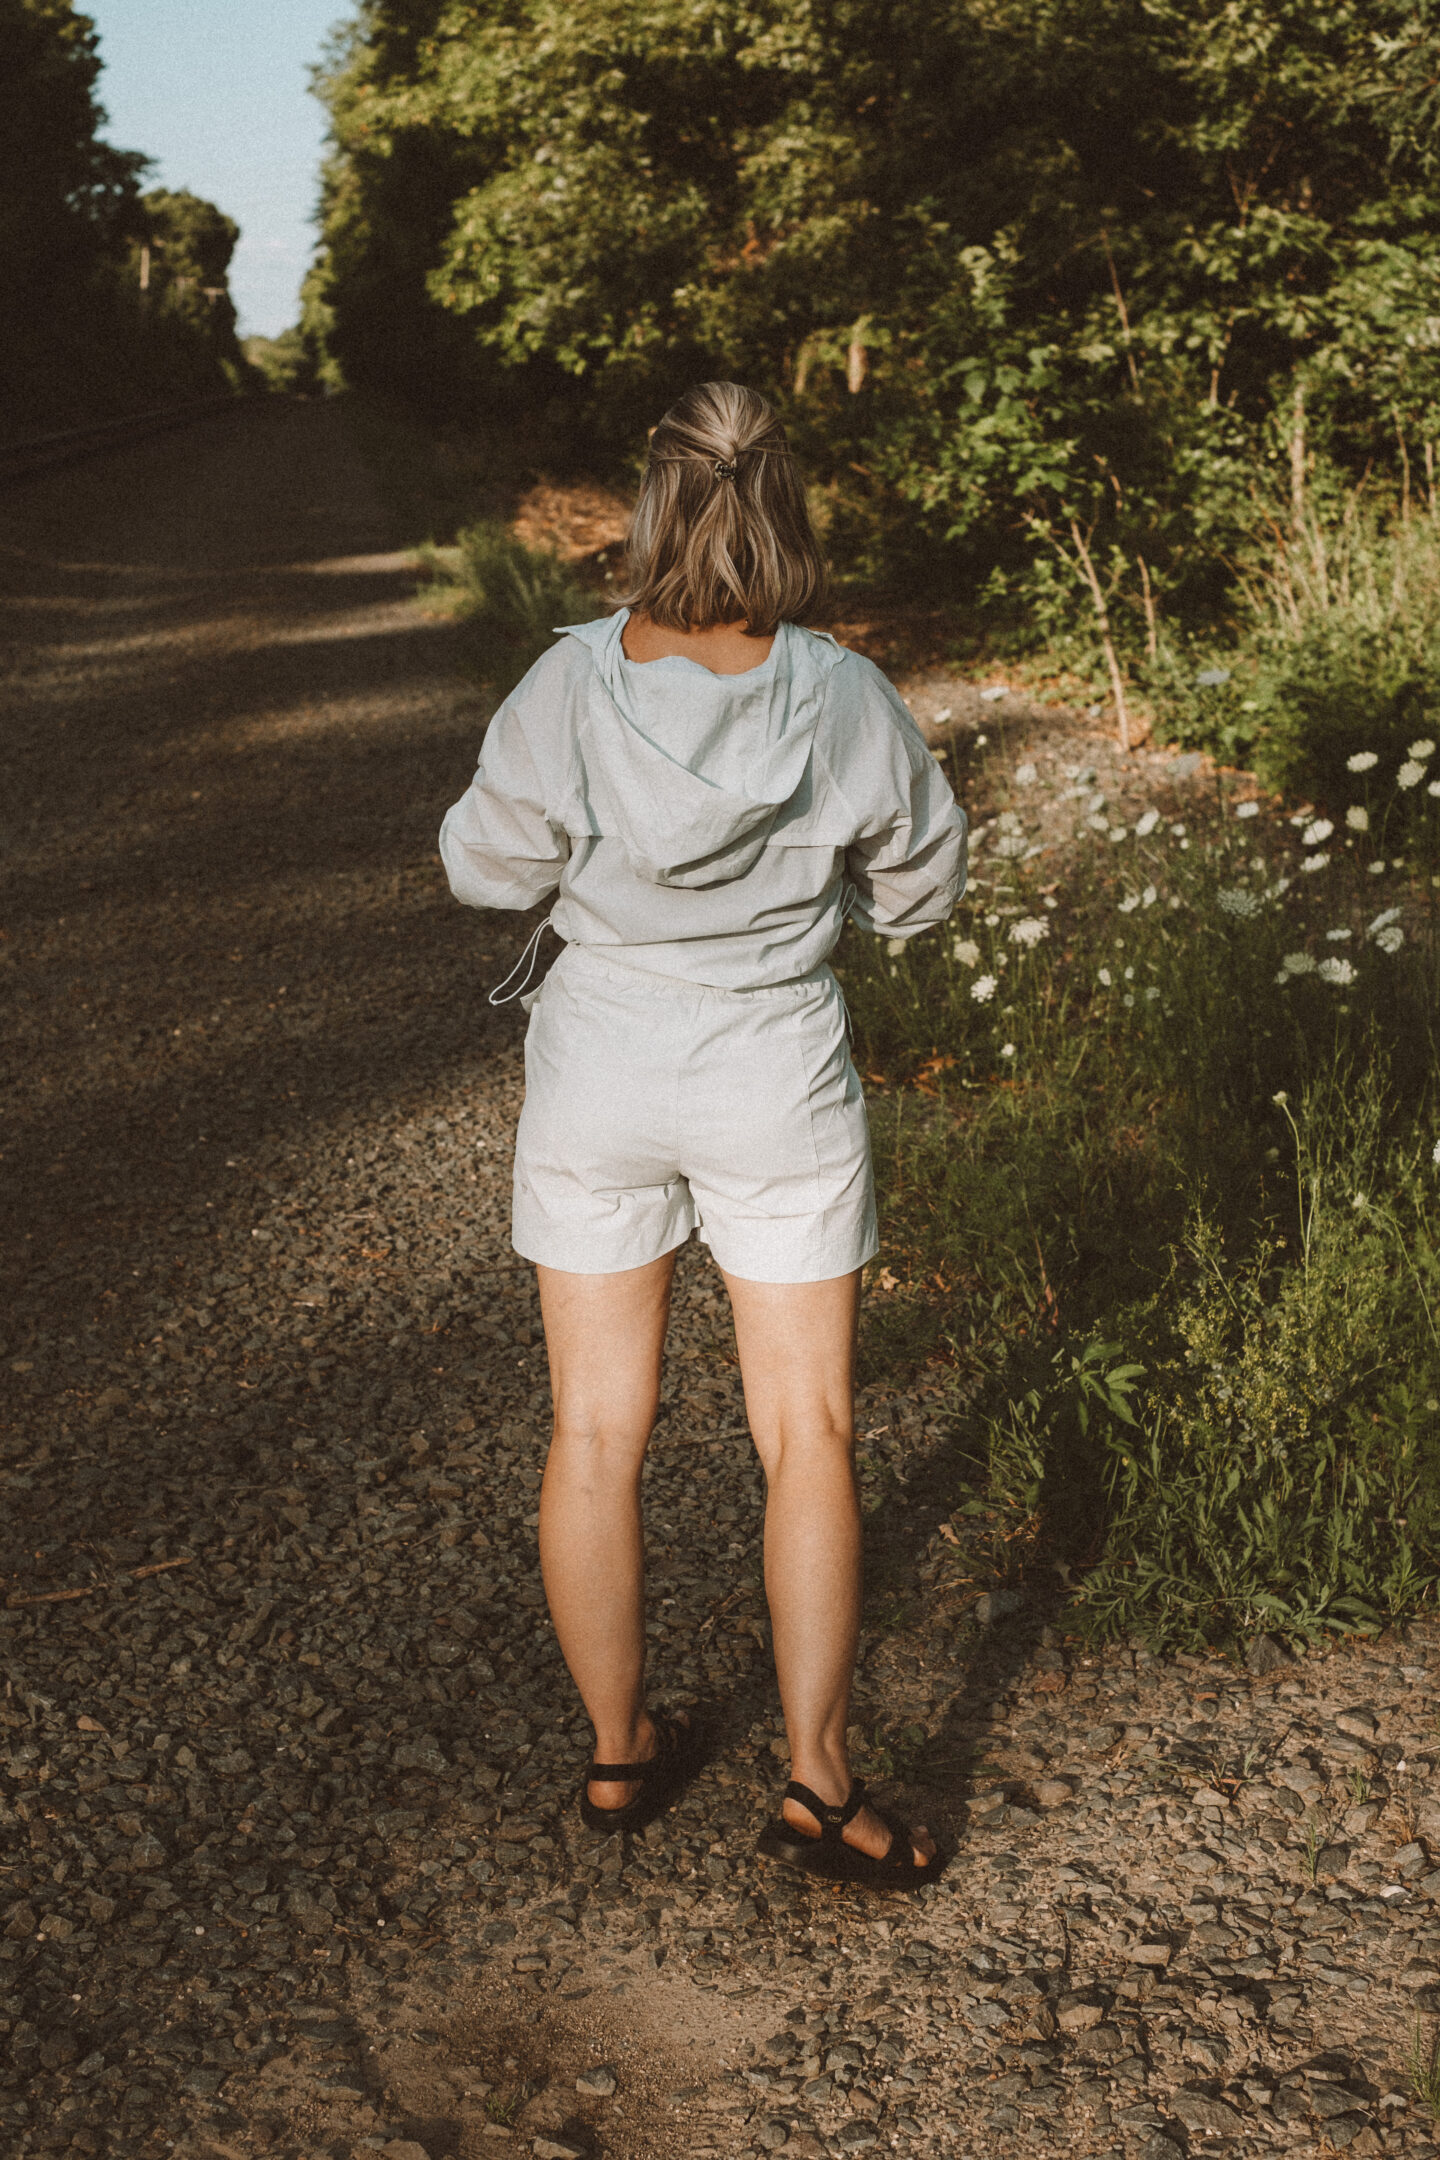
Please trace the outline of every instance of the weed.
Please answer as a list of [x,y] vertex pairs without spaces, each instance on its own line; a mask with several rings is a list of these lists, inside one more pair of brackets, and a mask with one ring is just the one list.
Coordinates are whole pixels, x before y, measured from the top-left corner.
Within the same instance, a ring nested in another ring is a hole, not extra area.
[[557,554],[526,546],[498,521],[481,521],[461,530],[454,548],[422,551],[430,577],[426,603],[452,615],[462,627],[466,656],[473,671],[497,697],[503,697],[553,643],[555,629],[567,623],[593,619],[599,610],[597,602]]
[[1370,1782],[1361,1765],[1352,1765],[1349,1776],[1351,1804],[1359,1807],[1369,1800],[1371,1792]]
[[1302,1864],[1306,1880],[1313,1888],[1317,1879],[1319,1856],[1326,1842],[1326,1834],[1323,1826],[1314,1814],[1310,1813],[1306,1816],[1304,1824],[1304,1843]]
[[1426,2040],[1421,2019],[1416,2016],[1409,2055],[1409,2067],[1413,2092],[1417,2101],[1436,2121],[1440,2123],[1440,2032]]

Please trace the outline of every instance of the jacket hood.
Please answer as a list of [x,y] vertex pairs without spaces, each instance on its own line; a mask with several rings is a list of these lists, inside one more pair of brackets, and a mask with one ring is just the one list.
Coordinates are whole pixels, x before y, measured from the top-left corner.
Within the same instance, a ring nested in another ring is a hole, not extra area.
[[758,859],[778,815],[805,780],[830,673],[844,656],[832,638],[783,623],[764,663],[740,675],[719,675],[680,655],[639,664],[626,659],[620,640],[628,610],[599,621],[561,628],[589,649],[594,665],[581,780],[598,832],[620,839],[637,874],[656,885],[702,888],[742,878]]

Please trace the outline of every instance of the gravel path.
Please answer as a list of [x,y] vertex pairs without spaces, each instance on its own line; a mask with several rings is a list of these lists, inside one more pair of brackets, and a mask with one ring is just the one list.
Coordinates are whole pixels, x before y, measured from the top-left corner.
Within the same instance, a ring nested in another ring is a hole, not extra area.
[[588,1840],[572,1807],[587,1741],[544,1614],[533,1543],[547,1407],[533,1287],[507,1246],[508,1149],[520,1092],[519,1023],[483,1005],[526,927],[455,910],[435,867],[436,820],[469,769],[480,718],[443,629],[418,617],[380,505],[332,406],[276,404],[225,417],[0,496],[8,754],[3,962],[9,987],[0,1543],[0,2153],[350,2156],[839,2154],[891,2148],[920,2155],[1434,2152],[1433,2122],[1411,2103],[1406,2053],[1440,2001],[1440,1825],[1433,1631],[1257,1672],[1124,1651],[1093,1660],[1024,1611],[982,1627],[935,1531],[956,1502],[954,1413],[940,1384],[869,1390],[861,1404],[872,1588],[854,1737],[888,1796],[928,1817],[959,1849],[945,1881],[913,1902],[861,1903],[758,1866],[752,1840],[778,1789],[780,1731],[757,1568],[760,1498],[716,1276],[697,1251],[683,1255],[665,1405],[648,1474],[656,1692],[701,1711],[710,1761],[684,1802],[632,1846]]

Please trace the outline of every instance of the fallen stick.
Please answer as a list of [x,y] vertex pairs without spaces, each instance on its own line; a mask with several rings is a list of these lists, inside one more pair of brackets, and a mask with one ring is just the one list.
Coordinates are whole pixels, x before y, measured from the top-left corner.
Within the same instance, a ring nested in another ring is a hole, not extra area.
[[5,1599],[7,1610],[37,1604],[73,1601],[103,1590],[113,1589],[125,1580],[138,1581],[165,1571],[193,1564],[194,1556],[185,1557],[150,1564],[134,1570],[112,1582],[106,1581],[71,1589],[29,1594],[12,1593]]

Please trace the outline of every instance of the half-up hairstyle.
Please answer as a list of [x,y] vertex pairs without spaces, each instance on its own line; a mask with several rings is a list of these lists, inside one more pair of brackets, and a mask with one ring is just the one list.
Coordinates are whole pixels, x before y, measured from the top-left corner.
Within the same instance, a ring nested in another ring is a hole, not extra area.
[[772,636],[782,621],[802,621],[823,592],[824,566],[797,469],[779,418],[763,396],[736,383],[716,382],[699,385],[680,398],[655,428],[627,541],[628,606],[664,628],[682,632],[743,620],[752,636]]

